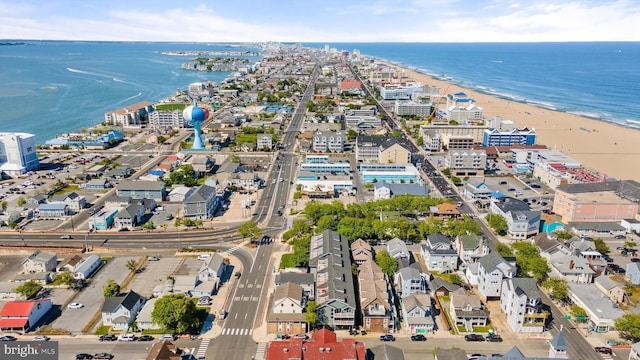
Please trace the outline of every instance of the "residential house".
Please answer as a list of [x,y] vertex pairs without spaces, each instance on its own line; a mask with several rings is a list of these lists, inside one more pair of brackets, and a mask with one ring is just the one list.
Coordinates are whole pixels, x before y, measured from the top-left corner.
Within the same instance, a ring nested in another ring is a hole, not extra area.
[[542,303],[535,278],[507,278],[502,283],[502,294],[500,298],[500,304],[502,311],[506,314],[508,323],[513,332],[539,333],[543,333],[547,314],[542,308]]
[[73,212],[67,204],[63,203],[43,203],[38,206],[37,211],[39,218],[61,218],[69,216]]
[[626,265],[625,280],[631,284],[636,285],[640,285],[640,263],[635,262],[631,262]]
[[101,312],[102,314],[102,322],[104,326],[111,326],[114,330],[118,330],[126,332],[135,320],[146,299],[133,291],[129,291],[128,293],[113,297],[106,297],[103,304]]
[[117,213],[114,219],[114,226],[118,229],[132,229],[143,222],[143,218],[145,214],[145,207],[137,202],[135,202],[128,205]]
[[301,286],[305,297],[311,300],[315,299],[315,284],[314,275],[309,273],[283,272],[275,276],[274,285],[277,287],[288,282],[291,282]]
[[152,320],[151,314],[154,308],[156,302],[159,298],[157,296],[146,301],[145,303],[139,312],[136,319],[136,324],[139,329],[146,330],[150,329],[151,330],[157,330],[161,329],[161,326]]
[[306,333],[306,315],[305,311],[306,301],[302,287],[299,285],[291,282],[287,282],[276,287],[274,292],[270,297],[269,306],[269,310],[267,314],[267,334],[292,335],[302,333]]
[[456,250],[451,247],[450,240],[445,236],[441,234],[432,234],[427,236],[427,244],[421,246],[421,254],[429,271],[446,272],[451,272],[457,270],[458,266],[458,256]]
[[191,165],[196,172],[200,175],[206,175],[210,173],[213,169],[215,162],[211,157],[204,155],[198,155],[190,158],[187,163]]
[[481,296],[487,299],[496,299],[501,296],[502,284],[502,280],[505,278],[513,278],[516,274],[515,258],[508,261],[497,253],[492,252],[478,260],[478,290]]
[[316,278],[316,293],[315,300],[317,304],[318,325],[327,325],[337,328],[347,329],[355,325],[356,310],[357,306],[353,277],[351,270],[350,250],[347,238],[334,231],[327,230],[311,238],[309,251],[310,255],[309,265],[310,271]]
[[434,352],[434,360],[465,360],[469,358],[465,350],[459,349],[435,349]]
[[23,273],[29,273],[46,272],[55,271],[57,263],[57,254],[55,253],[46,252],[37,249],[22,262]]
[[534,237],[534,244],[538,247],[541,257],[549,261],[551,257],[558,253],[564,254],[566,256],[570,255],[571,250],[562,244],[557,238],[551,237],[549,233],[541,233]]
[[325,131],[317,130],[314,134],[312,147],[313,151],[318,152],[324,152],[341,153],[344,151],[344,147],[345,137],[342,132],[338,131]]
[[166,190],[164,182],[160,181],[139,181],[121,180],[116,188],[117,196],[126,196],[132,199],[152,199],[158,202],[164,201],[166,194]]
[[433,333],[435,330],[435,326],[433,318],[431,298],[428,294],[412,294],[401,299],[402,307],[402,316],[408,331],[412,334],[424,334]]
[[216,192],[216,188],[205,185],[202,185],[193,189],[186,194],[185,198],[182,202],[183,214],[185,218],[208,219],[213,217],[220,206],[220,197],[217,196]]
[[570,295],[570,299],[575,305],[579,306],[585,310],[589,329],[597,333],[607,333],[614,325],[615,320],[625,315],[625,312],[618,307],[618,305],[613,302],[599,291],[594,284],[589,284],[569,283]]
[[338,342],[335,332],[325,328],[323,328],[314,332],[309,340],[295,337],[287,340],[270,341],[267,346],[265,360],[315,359],[334,360],[341,360],[345,359],[356,360],[367,360],[365,347],[362,342],[357,342],[352,338],[345,338]]
[[429,210],[429,216],[437,218],[443,220],[454,219],[460,217],[460,212],[455,204],[445,202],[436,206],[431,206]]
[[176,346],[172,342],[164,340],[156,342],[152,345],[147,356],[144,360],[198,360],[190,351],[185,351],[188,349],[181,349]]
[[25,206],[29,208],[38,208],[39,204],[47,203],[47,198],[45,195],[41,194],[35,194],[34,196],[26,200]]
[[78,266],[73,274],[75,280],[85,280],[89,278],[103,263],[102,259],[96,255],[90,255]]
[[31,281],[33,281],[42,285],[47,285],[53,281],[53,272],[36,272],[34,273],[23,273],[17,274],[13,277],[13,281],[17,283],[21,283]]
[[273,136],[270,134],[258,134],[257,137],[257,149],[261,150],[266,149],[267,149],[271,151],[273,147]]
[[502,216],[506,219],[508,227],[508,234],[512,240],[522,240],[539,233],[540,225],[540,211],[531,211],[529,206],[526,202],[513,198],[507,197],[499,201],[492,202],[490,209],[492,214],[497,214]]
[[396,287],[397,295],[402,298],[414,294],[424,294],[427,292],[427,288],[425,280],[419,270],[411,266],[407,266],[399,269],[394,275],[394,283]]
[[200,281],[213,281],[215,285],[214,286],[214,290],[217,290],[222,281],[222,277],[226,269],[227,265],[224,258],[218,253],[213,253],[208,260],[203,263],[198,272],[198,277]]
[[551,274],[563,278],[568,282],[579,283],[592,283],[595,273],[584,258],[574,255],[566,255],[559,253],[552,256],[549,262],[551,269]]
[[14,301],[6,302],[0,313],[0,331],[7,332],[13,332],[24,333],[36,326],[40,321],[49,311],[52,307],[51,299],[45,299],[18,301]]
[[463,326],[466,332],[474,332],[473,327],[483,327],[487,325],[489,318],[489,311],[485,309],[479,296],[475,295],[469,295],[463,287],[450,294],[450,307],[449,311],[452,323],[459,328]]
[[449,282],[440,277],[434,276],[429,282],[428,286],[434,296],[451,296],[452,293],[460,288],[460,286]]
[[184,186],[177,186],[172,188],[168,195],[168,202],[182,203],[186,197],[186,196],[191,190],[191,188]]
[[230,174],[222,183],[224,188],[234,186],[239,189],[257,191],[262,183],[262,181],[256,173],[239,172],[239,173]]
[[363,263],[368,260],[373,259],[373,249],[369,243],[361,239],[358,239],[351,244],[351,251],[353,260],[356,265],[359,265]]
[[387,281],[386,277],[379,266],[371,258],[358,266],[358,276],[357,274],[359,293],[361,314],[364,329],[369,332],[388,332],[393,322],[392,318],[393,316],[391,305],[393,301],[390,286]]
[[389,240],[386,245],[386,249],[390,256],[397,260],[402,258],[406,259],[410,259],[410,254],[405,242],[398,238],[394,238]]
[[111,186],[110,182],[106,179],[92,179],[86,184],[85,188],[86,190],[99,191],[104,190],[111,187]]
[[458,235],[455,240],[455,246],[457,254],[461,261],[466,264],[470,263],[474,263],[484,256],[488,254],[490,250],[483,237],[473,234],[466,235]]
[[476,179],[471,179],[466,182],[463,188],[463,196],[469,199],[474,200],[488,200],[490,197],[492,192],[483,181]]
[[624,302],[626,293],[625,285],[614,281],[609,277],[605,275],[601,275],[596,277],[594,281],[595,287],[597,288],[611,300],[616,303],[620,303]]
[[603,254],[596,250],[596,248],[593,242],[582,239],[577,239],[579,238],[575,237],[566,242],[575,255],[582,257],[586,260],[592,269],[597,272],[600,273],[604,272],[607,268],[607,262]]
[[54,196],[50,202],[51,203],[63,203],[68,205],[70,209],[77,212],[82,210],[86,205],[86,197],[79,195],[75,192],[70,192],[68,193],[62,194]]

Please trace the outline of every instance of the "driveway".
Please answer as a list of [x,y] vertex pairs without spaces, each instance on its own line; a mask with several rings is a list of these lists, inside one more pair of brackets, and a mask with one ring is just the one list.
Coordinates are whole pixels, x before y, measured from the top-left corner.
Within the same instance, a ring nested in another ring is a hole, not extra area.
[[100,311],[104,301],[103,288],[109,279],[113,280],[117,283],[122,283],[130,272],[125,265],[131,259],[138,260],[138,257],[121,257],[119,258],[114,258],[110,261],[93,277],[89,286],[85,288],[71,301],[85,305],[80,309],[71,309],[63,308],[61,316],[53,323],[52,327],[69,330],[74,334],[79,334],[96,313]]
[[184,258],[171,256],[163,257],[157,256],[161,259],[158,261],[147,261],[144,265],[144,271],[135,275],[129,285],[129,289],[134,291],[141,295],[148,297],[152,295],[154,287],[165,283],[168,275],[173,275],[174,273],[183,262]]

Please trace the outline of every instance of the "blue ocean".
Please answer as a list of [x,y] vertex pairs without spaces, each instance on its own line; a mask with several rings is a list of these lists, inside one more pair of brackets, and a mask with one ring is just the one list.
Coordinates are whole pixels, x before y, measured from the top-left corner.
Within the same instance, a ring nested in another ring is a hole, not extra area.
[[[143,100],[158,101],[193,82],[205,80],[220,81],[230,74],[187,71],[179,68],[189,57],[161,55],[159,51],[216,51],[257,50],[238,44],[232,46],[199,43],[26,41],[24,45],[0,45],[0,131],[25,131],[35,133],[39,144],[59,134],[84,128],[102,121],[106,112]],[[351,51],[356,48],[362,53],[402,65],[475,90],[560,111],[570,112],[632,128],[640,128],[640,42],[596,42],[592,43],[354,43],[327,43],[332,47]],[[325,43],[309,43],[308,47],[324,47]]]

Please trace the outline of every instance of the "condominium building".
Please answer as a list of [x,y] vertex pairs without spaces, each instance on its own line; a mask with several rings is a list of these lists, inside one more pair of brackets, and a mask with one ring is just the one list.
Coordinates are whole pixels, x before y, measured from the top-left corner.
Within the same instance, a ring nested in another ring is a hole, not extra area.
[[430,116],[433,111],[433,105],[430,103],[418,103],[414,101],[406,101],[396,100],[394,110],[395,114],[399,116],[406,115],[413,115],[417,116],[424,117]]
[[409,164],[411,161],[411,154],[395,137],[387,136],[358,136],[356,140],[356,157],[358,161],[365,162],[369,162],[385,164],[389,163],[398,164]]
[[184,119],[182,110],[161,110],[149,113],[148,117],[149,125],[150,127],[161,128],[165,127],[172,128],[185,128],[191,125]]
[[483,108],[477,106],[475,100],[468,97],[464,92],[459,92],[459,93],[447,95],[446,117],[450,122],[451,120],[458,121],[463,121],[472,119],[475,120],[483,120]]
[[379,87],[381,99],[385,100],[410,99],[413,92],[418,91],[422,92],[424,89],[424,85],[419,82],[405,82],[401,83],[397,83],[385,84]]
[[547,315],[543,309],[539,291],[535,279],[531,278],[509,278],[502,281],[502,294],[500,298],[500,305],[502,310],[506,315],[508,324],[513,332],[538,333],[542,333]]
[[482,144],[484,132],[489,127],[478,125],[446,125],[420,125],[420,134],[425,137],[429,136],[433,136],[433,134],[439,134],[443,138],[446,136],[472,135],[474,144]]
[[109,124],[117,125],[125,127],[139,127],[148,123],[148,119],[147,115],[154,111],[153,104],[147,101],[143,101],[117,110],[105,113],[105,122]]
[[317,152],[327,152],[340,153],[344,151],[344,145],[345,137],[343,133],[339,131],[321,131],[319,130],[314,133],[312,149]]
[[452,150],[448,152],[445,161],[446,161],[446,165],[454,176],[481,176],[484,174],[484,170],[486,166],[486,152],[483,150]]
[[526,128],[520,129],[515,129],[507,131],[501,131],[494,128],[484,130],[482,145],[486,147],[489,146],[510,146],[519,144],[520,145],[533,145],[536,141],[536,134],[535,129],[530,129]]
[[12,176],[16,176],[39,168],[39,162],[36,150],[35,135],[27,133],[16,133],[2,132],[0,135],[0,171]]

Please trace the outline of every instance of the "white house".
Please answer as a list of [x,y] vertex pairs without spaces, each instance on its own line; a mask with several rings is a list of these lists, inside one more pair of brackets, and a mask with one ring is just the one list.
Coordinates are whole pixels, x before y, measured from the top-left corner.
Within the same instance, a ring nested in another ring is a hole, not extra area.
[[402,314],[405,325],[411,334],[426,334],[434,332],[434,321],[432,315],[431,296],[424,294],[412,294],[401,299],[402,305]]
[[213,281],[215,285],[214,286],[214,290],[217,289],[220,284],[221,278],[226,268],[226,264],[223,257],[219,253],[214,253],[209,258],[209,260],[205,261],[201,267],[198,272],[198,277],[200,281]]
[[457,254],[461,261],[466,264],[470,263],[474,263],[484,256],[488,254],[490,250],[483,237],[473,234],[467,235],[460,235],[455,238],[455,246]]
[[579,283],[592,283],[595,273],[589,266],[589,263],[582,257],[574,255],[565,255],[561,253],[557,253],[550,258],[551,273],[556,276],[564,279],[568,282]]
[[450,310],[451,321],[457,326],[464,326],[467,332],[472,332],[474,325],[478,327],[487,325],[489,318],[489,311],[486,310],[483,305],[480,298],[476,295],[469,295],[464,288],[460,288],[450,294]]
[[30,255],[22,262],[23,272],[26,273],[47,272],[55,270],[57,263],[57,253],[44,252],[40,250],[36,250]]
[[89,278],[103,263],[102,259],[96,255],[91,255],[81,263],[77,268],[73,275],[76,280],[85,280]]
[[587,284],[569,283],[570,293],[570,299],[577,305],[584,309],[587,314],[589,328],[595,332],[600,333],[608,332],[610,328],[614,326],[615,320],[625,315],[625,312],[621,309],[607,297],[598,290],[594,284]]
[[158,324],[154,323],[152,319],[151,314],[154,308],[156,301],[160,298],[155,298],[155,297],[150,299],[145,303],[140,311],[137,316],[136,321],[137,327],[143,330],[150,329],[159,329],[162,327]]
[[542,333],[544,330],[544,326],[547,314],[543,311],[539,292],[537,287],[536,280],[532,278],[510,278],[502,280],[502,294],[500,298],[500,304],[502,311],[506,314],[508,323],[513,332]]
[[422,246],[421,247],[421,254],[423,257],[429,271],[448,272],[457,270],[458,266],[458,256],[456,250],[452,248],[449,239],[445,236],[441,234],[432,234],[427,237],[427,244]]
[[478,292],[486,299],[494,298],[499,298],[501,294],[502,284],[502,279],[515,277],[516,271],[515,259],[512,261],[506,261],[503,257],[496,253],[492,252],[480,259],[478,263]]
[[391,256],[397,260],[402,258],[409,259],[410,254],[405,242],[397,238],[393,238],[386,243],[387,251]]
[[145,302],[145,298],[132,291],[131,291],[126,294],[114,297],[109,297],[105,298],[102,308],[102,321],[104,326],[110,326],[115,330],[127,331],[131,324],[133,323]]

